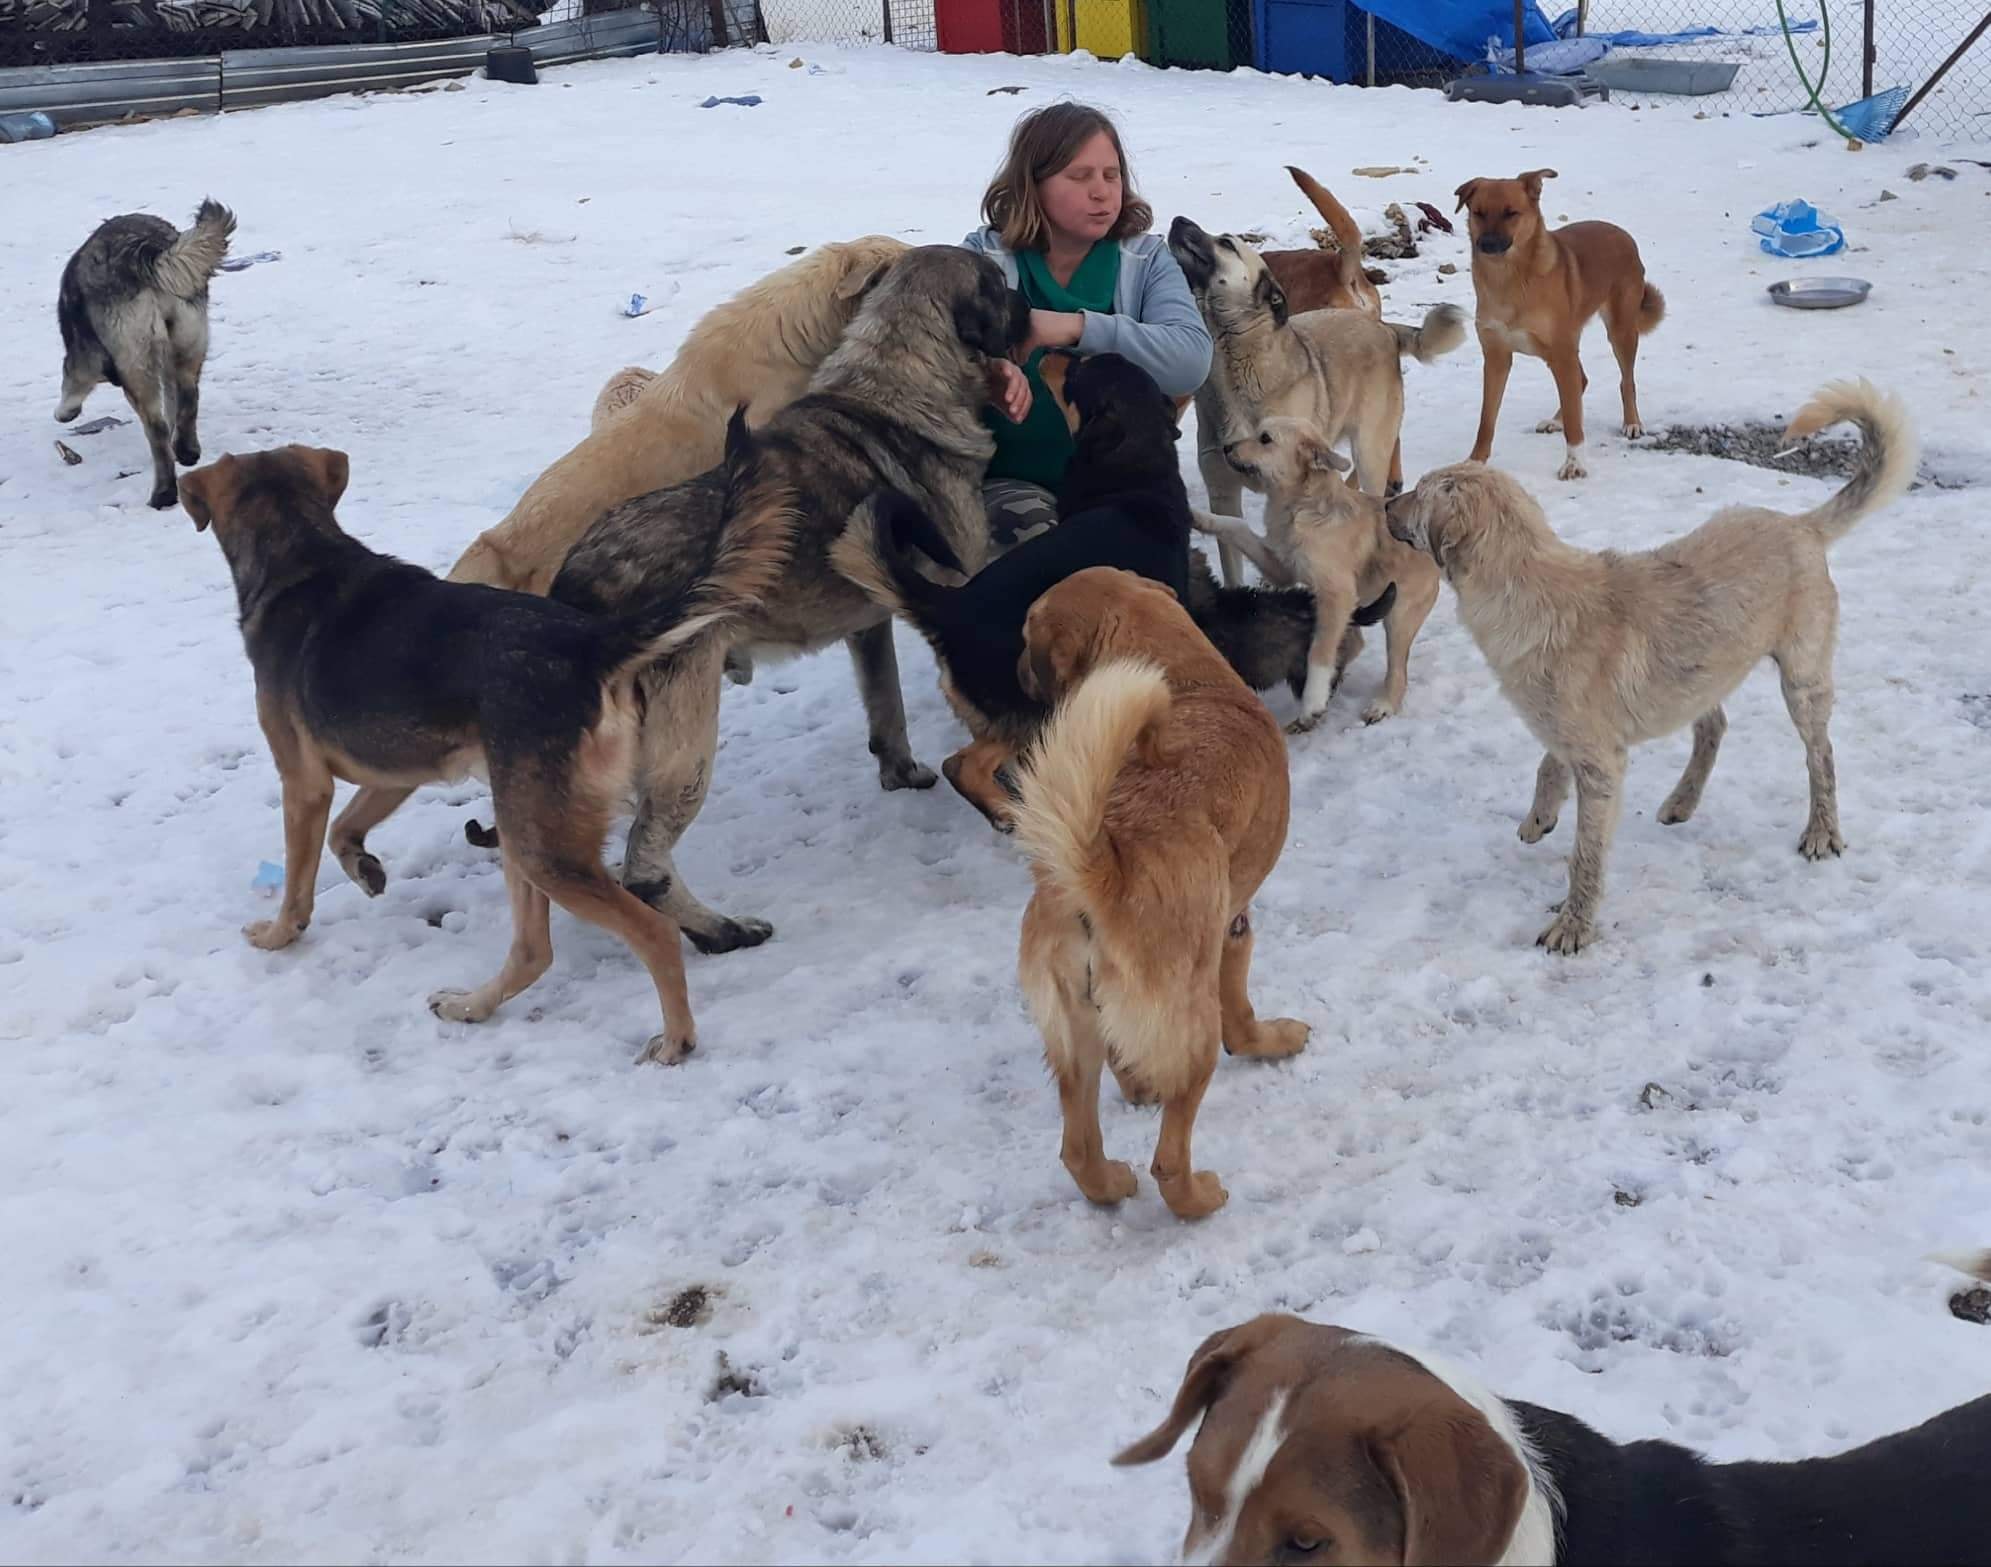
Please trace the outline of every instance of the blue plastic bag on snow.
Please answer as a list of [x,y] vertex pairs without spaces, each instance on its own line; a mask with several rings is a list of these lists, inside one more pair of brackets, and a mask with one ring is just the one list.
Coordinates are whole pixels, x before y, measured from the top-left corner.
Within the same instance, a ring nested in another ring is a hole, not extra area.
[[1785,258],[1803,258],[1830,255],[1844,248],[1845,238],[1842,228],[1831,218],[1800,198],[1779,203],[1756,216],[1751,225],[1764,252]]

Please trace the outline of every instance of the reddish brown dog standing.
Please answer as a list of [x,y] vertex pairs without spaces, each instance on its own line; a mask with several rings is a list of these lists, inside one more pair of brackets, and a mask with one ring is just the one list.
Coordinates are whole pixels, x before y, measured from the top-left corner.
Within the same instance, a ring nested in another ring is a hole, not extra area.
[[1484,357],[1484,401],[1471,460],[1486,462],[1515,352],[1545,359],[1556,381],[1560,413],[1537,427],[1543,433],[1564,432],[1568,455],[1557,476],[1565,480],[1584,478],[1582,398],[1588,382],[1577,354],[1582,331],[1591,318],[1601,313],[1620,369],[1624,434],[1635,438],[1644,432],[1637,406],[1634,370],[1638,339],[1658,326],[1664,311],[1663,295],[1647,282],[1636,241],[1612,223],[1589,221],[1548,229],[1539,206],[1543,180],[1556,177],[1553,169],[1539,169],[1508,179],[1475,178],[1457,188],[1458,207],[1468,210],[1477,329]]

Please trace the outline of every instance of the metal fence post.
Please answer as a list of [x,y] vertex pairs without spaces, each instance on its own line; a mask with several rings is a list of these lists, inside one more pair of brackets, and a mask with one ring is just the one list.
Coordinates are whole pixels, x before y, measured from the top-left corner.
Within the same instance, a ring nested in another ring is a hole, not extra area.
[[1862,97],[1870,97],[1873,93],[1873,69],[1877,53],[1874,39],[1875,19],[1875,0],[1863,0],[1863,31],[1864,37],[1862,83]]

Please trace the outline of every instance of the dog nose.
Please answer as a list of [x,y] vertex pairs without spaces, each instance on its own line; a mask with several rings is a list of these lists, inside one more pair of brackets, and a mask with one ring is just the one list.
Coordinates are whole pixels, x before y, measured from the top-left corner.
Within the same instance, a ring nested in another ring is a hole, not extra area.
[[1504,236],[1490,235],[1482,238],[1478,243],[1478,249],[1485,254],[1503,254],[1511,248],[1511,239]]

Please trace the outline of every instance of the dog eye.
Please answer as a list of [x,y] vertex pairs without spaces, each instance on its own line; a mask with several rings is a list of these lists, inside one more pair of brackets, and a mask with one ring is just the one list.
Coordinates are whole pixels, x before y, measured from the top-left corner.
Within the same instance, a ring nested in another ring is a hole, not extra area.
[[1304,1534],[1295,1534],[1287,1538],[1284,1544],[1286,1553],[1296,1556],[1309,1556],[1317,1553],[1323,1549],[1326,1543],[1325,1539]]
[[1511,220],[1518,216],[1518,212],[1513,209],[1506,209],[1501,215],[1503,220]]
[[1260,444],[1268,446],[1272,444],[1272,437],[1267,433],[1261,433],[1259,438]]
[[1226,235],[1219,238],[1219,244],[1222,248],[1235,254],[1236,252],[1236,247],[1230,236]]

